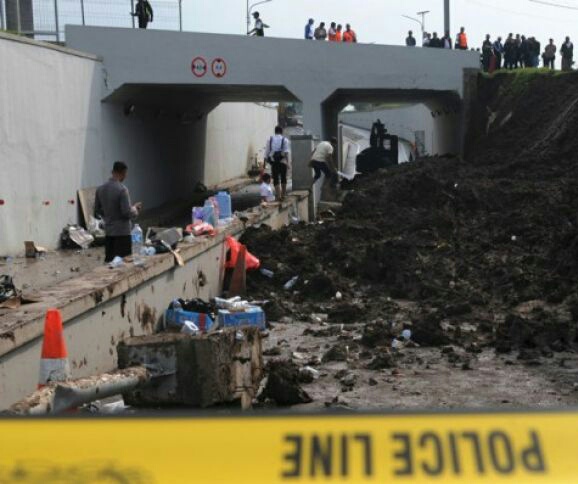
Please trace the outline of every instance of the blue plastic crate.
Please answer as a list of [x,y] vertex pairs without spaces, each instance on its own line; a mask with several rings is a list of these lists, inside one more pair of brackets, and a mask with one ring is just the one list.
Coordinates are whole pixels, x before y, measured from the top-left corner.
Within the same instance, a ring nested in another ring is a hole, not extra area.
[[210,330],[214,324],[214,322],[208,314],[184,311],[175,311],[171,309],[165,310],[165,326],[171,325],[182,326],[185,321],[190,321],[196,324],[201,331],[205,332]]
[[259,307],[248,307],[245,312],[232,312],[222,309],[218,311],[218,321],[219,327],[229,327],[250,326],[254,326],[262,329],[266,329],[266,317],[264,311]]

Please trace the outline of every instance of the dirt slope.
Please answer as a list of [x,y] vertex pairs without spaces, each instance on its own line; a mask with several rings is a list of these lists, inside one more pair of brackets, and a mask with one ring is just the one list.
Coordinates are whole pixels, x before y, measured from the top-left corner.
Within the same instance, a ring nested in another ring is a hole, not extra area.
[[[521,346],[551,351],[573,347],[578,316],[578,137],[574,134],[578,121],[578,75],[515,74],[479,79],[479,96],[468,138],[468,160],[434,158],[384,171],[375,176],[359,179],[337,216],[318,225],[294,226],[274,233],[264,229],[248,231],[243,240],[275,275],[273,281],[254,273],[249,279],[253,295],[268,296],[275,302],[268,308],[273,319],[290,313],[305,321],[312,312],[328,313],[330,321],[344,323],[398,320],[403,327],[413,328],[415,340],[422,344],[490,344],[502,351]],[[386,323],[379,344],[388,344],[395,332]],[[296,274],[301,279],[291,291],[282,290],[282,285]],[[344,298],[335,300],[337,290]]]

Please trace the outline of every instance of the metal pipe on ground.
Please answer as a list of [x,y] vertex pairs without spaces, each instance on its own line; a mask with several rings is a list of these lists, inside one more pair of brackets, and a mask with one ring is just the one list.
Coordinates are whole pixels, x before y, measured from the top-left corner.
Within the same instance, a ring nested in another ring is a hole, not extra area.
[[57,414],[80,406],[95,401],[126,393],[145,385],[151,380],[152,374],[147,368],[140,366],[71,381],[52,384],[37,391],[28,397],[10,407],[7,413],[15,415],[34,415]]

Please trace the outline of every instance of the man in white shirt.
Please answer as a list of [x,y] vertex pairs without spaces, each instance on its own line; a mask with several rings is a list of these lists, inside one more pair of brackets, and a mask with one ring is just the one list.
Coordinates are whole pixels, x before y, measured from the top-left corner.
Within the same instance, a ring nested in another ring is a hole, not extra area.
[[264,30],[265,28],[269,28],[269,26],[265,24],[264,23],[260,17],[260,16],[259,12],[254,12],[253,15],[255,22],[254,28],[249,33],[248,31],[248,35],[253,35],[259,37],[264,37]]
[[287,190],[287,173],[289,161],[289,140],[283,136],[283,130],[279,125],[275,129],[275,135],[270,138],[267,143],[265,156],[265,160],[271,164],[273,181],[275,189],[276,198],[279,202],[285,198]]
[[262,182],[260,186],[260,194],[262,202],[271,202],[275,201],[275,197],[272,190],[271,185],[271,177],[268,173],[264,173],[262,177]]
[[310,165],[313,169],[315,174],[313,180],[313,184],[321,178],[321,173],[323,173],[327,179],[331,179],[335,170],[333,164],[333,157],[337,144],[337,140],[334,136],[330,142],[324,141],[319,144],[312,153]]

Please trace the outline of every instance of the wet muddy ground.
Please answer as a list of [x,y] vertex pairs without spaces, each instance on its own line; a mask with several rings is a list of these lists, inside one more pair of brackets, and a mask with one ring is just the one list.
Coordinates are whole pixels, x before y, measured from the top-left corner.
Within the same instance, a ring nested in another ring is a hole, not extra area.
[[[482,78],[469,132],[469,158],[443,157],[426,159],[362,176],[342,188],[348,191],[341,208],[322,214],[318,223],[294,225],[274,232],[264,227],[248,230],[241,239],[273,277],[254,272],[247,276],[251,296],[269,301],[265,308],[270,320],[289,324],[273,329],[270,337],[288,340],[269,352],[304,363],[327,375],[303,386],[313,406],[341,404],[339,399],[356,408],[476,406],[480,407],[563,406],[576,404],[578,346],[578,170],[576,159],[578,144],[573,128],[578,120],[577,76],[513,75]],[[290,384],[301,371],[287,360],[270,366],[269,372]],[[399,349],[402,331],[411,331],[411,347]],[[314,329],[321,321],[328,325],[320,331]],[[539,105],[530,101],[539,96],[545,101]]]
[[95,268],[104,264],[104,247],[95,247],[84,251],[76,250],[68,250],[50,251],[41,257],[35,258],[16,257],[8,259],[0,259],[0,274],[7,274],[13,277],[16,287],[26,292],[32,292],[74,278],[91,271]]
[[[275,360],[292,361],[301,369],[310,366],[319,372],[319,376],[309,383],[300,382],[301,387],[311,398],[313,402],[292,406],[295,411],[329,408],[364,410],[405,409],[443,409],[448,408],[485,409],[550,408],[578,405],[578,354],[564,352],[546,356],[536,355],[530,360],[520,359],[518,353],[507,355],[498,354],[492,349],[485,349],[475,355],[452,346],[437,348],[404,348],[393,354],[385,347],[379,353],[393,359],[394,368],[366,369],[376,354],[369,359],[364,358],[362,346],[356,346],[355,339],[361,336],[363,329],[362,325],[349,326],[334,336],[312,336],[311,331],[326,331],[329,327],[295,322],[289,324],[275,323],[264,343],[265,361]],[[328,350],[345,343],[349,351],[344,361],[322,361]]]

